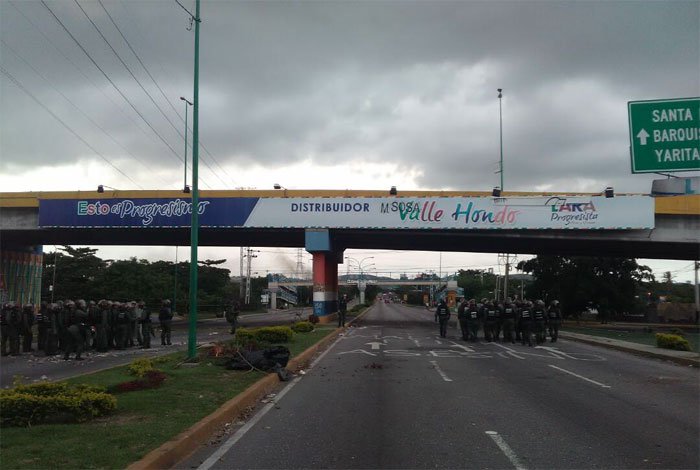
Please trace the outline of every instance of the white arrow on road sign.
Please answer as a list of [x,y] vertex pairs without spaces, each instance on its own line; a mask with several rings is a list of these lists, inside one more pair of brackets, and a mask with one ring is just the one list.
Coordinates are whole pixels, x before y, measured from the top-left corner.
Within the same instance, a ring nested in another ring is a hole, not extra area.
[[638,137],[640,141],[640,145],[646,145],[647,143],[647,138],[650,136],[645,129],[641,129],[637,136]]
[[379,350],[381,345],[383,345],[383,343],[377,342],[371,342],[365,344],[370,345],[372,350]]

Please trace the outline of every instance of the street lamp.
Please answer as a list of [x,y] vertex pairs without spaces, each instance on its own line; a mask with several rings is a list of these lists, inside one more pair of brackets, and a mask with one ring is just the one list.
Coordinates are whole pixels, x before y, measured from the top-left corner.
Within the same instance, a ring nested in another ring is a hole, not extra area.
[[97,191],[99,193],[104,193],[104,188],[107,188],[116,191],[118,191],[118,189],[107,185],[104,185],[100,184],[99,186],[98,184]]
[[359,273],[358,284],[358,289],[360,293],[360,303],[364,305],[365,295],[364,272],[368,268],[375,265],[372,263],[366,266],[362,266],[364,262],[369,259],[374,259],[374,256],[370,256],[358,261],[356,258],[350,257],[345,257],[348,262],[353,261],[357,264],[357,268]]
[[499,124],[500,146],[500,165],[499,169],[500,173],[500,190],[503,191],[504,189],[504,179],[503,156],[503,149],[502,126],[502,88],[498,88],[499,110]]
[[193,106],[193,103],[181,96],[180,99],[185,102],[185,141],[184,164],[184,182],[183,193],[190,193],[190,188],[187,184],[187,151],[188,147],[187,143],[188,125],[188,106]]

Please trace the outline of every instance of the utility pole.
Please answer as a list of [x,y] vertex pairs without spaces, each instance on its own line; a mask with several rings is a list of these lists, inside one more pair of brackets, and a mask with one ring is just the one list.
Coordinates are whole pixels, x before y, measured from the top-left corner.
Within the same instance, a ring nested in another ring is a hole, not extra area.
[[201,18],[200,13],[200,0],[196,0],[196,8],[195,15],[190,15],[193,19],[195,28],[194,49],[193,119],[192,188],[191,233],[190,283],[189,296],[190,304],[188,350],[188,359],[193,360],[196,356],[196,334],[198,279],[198,243],[199,221],[198,165],[199,151],[198,139],[199,109],[199,42]]
[[240,264],[239,275],[240,279],[239,288],[239,299],[242,301],[244,298],[245,287],[244,286],[244,276],[243,272],[244,268],[244,261],[246,249],[245,247],[240,247]]
[[504,287],[503,302],[505,303],[506,300],[508,296],[508,292],[509,270],[510,266],[509,259],[509,255],[507,252],[506,257],[505,272],[504,283]]
[[[56,280],[56,273],[58,257],[58,252],[56,247],[54,244],[54,262],[52,279],[51,292],[51,303],[55,302],[54,301],[54,299]],[[696,305],[697,303],[697,269],[696,271]]]
[[700,322],[700,288],[698,282],[698,271],[700,268],[700,261],[694,261],[694,275],[695,283],[694,287],[695,301],[695,309],[696,317],[695,319],[696,323]]
[[246,256],[247,260],[246,279],[245,302],[246,306],[250,304],[251,287],[251,275],[252,259],[257,257],[256,253],[260,250],[253,250],[248,246]]
[[501,191],[504,191],[504,178],[503,155],[503,149],[502,126],[502,88],[497,89],[498,93],[499,105],[499,124],[500,146],[500,163],[499,167],[500,173],[500,187]]

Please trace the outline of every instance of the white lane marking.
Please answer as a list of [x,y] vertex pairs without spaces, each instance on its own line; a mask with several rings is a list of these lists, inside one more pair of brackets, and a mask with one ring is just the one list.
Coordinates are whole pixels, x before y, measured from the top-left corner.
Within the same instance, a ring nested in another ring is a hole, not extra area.
[[419,341],[417,339],[413,339],[414,344],[418,347],[420,347],[421,346]]
[[497,343],[488,343],[500,347],[504,349],[512,356],[518,359],[524,360],[525,358],[518,354],[516,350],[513,349]]
[[486,434],[493,439],[496,444],[510,461],[517,470],[526,470],[526,467],[523,466],[514,452],[501,436],[497,432],[493,431],[485,431]]
[[437,363],[437,361],[430,361],[436,371],[437,371],[444,381],[449,382],[453,381],[442,371]]
[[458,348],[459,348],[467,352],[474,352],[476,351],[472,348],[452,341],[451,344]]
[[366,343],[364,344],[370,345],[372,350],[379,350],[380,348],[380,346],[384,345],[383,343],[379,342],[369,342],[371,343]]
[[603,388],[611,388],[611,386],[607,385],[601,383],[585,377],[577,374],[573,372],[567,370],[554,365],[549,364],[549,367],[556,369],[576,377],[594,384],[599,386]]
[[[208,470],[218,462],[230,449],[235,443],[239,440],[276,405],[279,400],[291,390],[305,375],[299,375],[285,388],[277,394],[274,400],[263,407],[261,411],[252,418],[202,463],[197,470]],[[307,369],[307,371],[313,369],[319,361],[337,345],[341,338],[337,338],[332,345],[314,360]]]

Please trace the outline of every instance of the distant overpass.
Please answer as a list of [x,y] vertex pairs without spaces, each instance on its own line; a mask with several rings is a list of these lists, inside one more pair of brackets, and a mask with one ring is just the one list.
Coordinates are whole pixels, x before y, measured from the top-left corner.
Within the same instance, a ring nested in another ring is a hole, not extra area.
[[[373,222],[387,220],[390,215],[405,226],[388,226],[363,224],[350,220],[359,214],[345,212],[335,218],[334,223],[324,227],[334,251],[349,249],[388,249],[403,250],[611,256],[689,260],[700,259],[700,195],[653,197],[652,228],[626,228],[625,223],[618,227],[600,229],[523,228],[482,228],[483,224],[457,229],[428,224],[432,215],[422,212],[420,216],[427,221],[425,227],[409,216],[400,219],[396,213],[377,213]],[[247,210],[251,217],[260,215],[260,205],[286,211],[286,225],[276,222],[274,213],[254,228],[235,221],[200,228],[199,243],[203,246],[250,246],[305,247],[307,230],[318,228],[316,218],[334,214],[301,212],[302,204],[313,200],[310,209],[338,208],[343,211],[342,201],[358,205],[360,211],[372,204],[382,208],[414,201],[446,204],[456,200],[464,212],[468,200],[494,207],[509,207],[525,213],[543,200],[565,201],[563,205],[585,210],[585,200],[597,208],[624,203],[626,195],[616,195],[614,203],[596,194],[564,194],[508,192],[495,199],[487,192],[438,191],[401,191],[395,196],[385,191],[312,191],[301,190],[237,191],[200,191],[200,198],[211,202],[210,207],[225,202],[239,208],[254,200],[257,206]],[[16,246],[55,244],[82,245],[189,245],[190,228],[185,224],[134,228],[118,224],[102,226],[81,226],[52,217],[64,210],[82,212],[86,221],[90,210],[99,211],[111,206],[112,210],[125,201],[178,201],[184,205],[190,196],[178,191],[108,191],[101,193],[89,192],[54,192],[0,193],[0,241],[3,249]],[[131,203],[132,212],[146,213],[151,206]],[[308,226],[295,225],[294,220],[312,220]],[[626,217],[626,210],[618,210],[617,216]],[[92,219],[99,220],[99,212]]]

